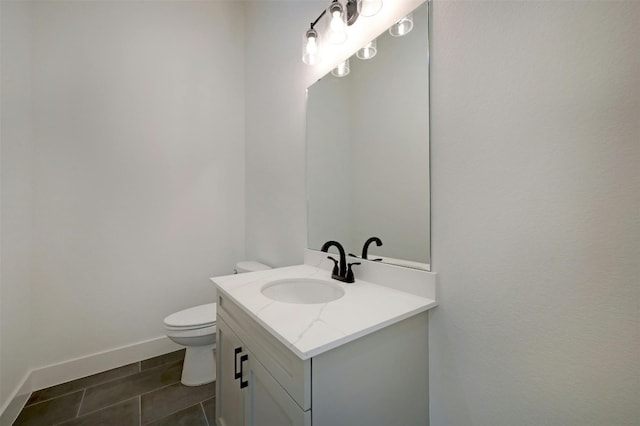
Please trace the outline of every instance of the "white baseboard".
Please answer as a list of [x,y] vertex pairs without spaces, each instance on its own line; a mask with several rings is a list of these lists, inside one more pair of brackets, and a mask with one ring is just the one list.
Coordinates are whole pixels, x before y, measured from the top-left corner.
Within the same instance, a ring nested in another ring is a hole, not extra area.
[[20,384],[13,393],[12,395],[0,409],[0,426],[11,426],[16,419],[29,398],[32,391],[30,379],[31,379],[31,372],[28,372],[24,377]]
[[31,375],[31,381],[32,391],[38,390],[77,379],[146,359],[181,349],[183,347],[178,345],[165,336],[160,337],[100,352],[32,370]]
[[11,426],[26,403],[33,391],[46,388],[108,370],[178,350],[183,348],[165,336],[155,338],[108,350],[33,369],[27,373],[8,401],[0,409],[0,426]]
[[165,336],[155,338],[73,359],[59,363],[33,369],[27,374],[12,396],[0,409],[0,426],[11,426],[26,403],[32,392],[38,390],[126,365],[181,349],[183,347],[178,345]]

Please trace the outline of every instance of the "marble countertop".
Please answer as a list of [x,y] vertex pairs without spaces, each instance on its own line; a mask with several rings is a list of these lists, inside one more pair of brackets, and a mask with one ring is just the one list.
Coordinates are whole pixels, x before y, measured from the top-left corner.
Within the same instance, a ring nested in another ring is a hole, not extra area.
[[[218,290],[236,303],[250,316],[299,357],[304,360],[320,354],[436,306],[436,301],[373,283],[357,279],[355,283],[347,284],[331,279],[328,270],[305,264],[269,270],[211,278]],[[331,281],[344,289],[345,295],[337,300],[320,304],[292,304],[275,301],[264,296],[260,291],[262,286],[270,281],[288,278],[311,278]]]

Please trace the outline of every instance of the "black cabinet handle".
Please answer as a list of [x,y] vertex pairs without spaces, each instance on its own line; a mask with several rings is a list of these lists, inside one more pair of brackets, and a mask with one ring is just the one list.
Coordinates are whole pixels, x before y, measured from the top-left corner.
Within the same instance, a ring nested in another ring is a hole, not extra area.
[[242,380],[243,370],[243,363],[248,360],[248,356],[249,355],[245,354],[241,356],[240,361],[240,387],[241,389],[247,387],[248,385],[248,381],[244,381]]
[[238,347],[234,349],[234,379],[240,379],[240,389],[244,388],[248,386],[248,381],[245,381],[242,379],[243,375],[243,363],[248,360],[248,354],[241,355],[239,364],[240,366],[238,370],[238,356],[242,351],[242,347]]
[[234,349],[234,379],[241,379],[242,377],[242,366],[240,366],[240,370],[238,370],[238,354],[242,351],[242,347],[238,347]]

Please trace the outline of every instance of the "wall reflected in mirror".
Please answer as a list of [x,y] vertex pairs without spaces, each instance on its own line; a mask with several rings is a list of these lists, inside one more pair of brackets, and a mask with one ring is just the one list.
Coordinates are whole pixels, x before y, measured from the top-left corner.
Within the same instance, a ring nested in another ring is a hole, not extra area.
[[319,250],[325,241],[336,240],[343,244],[347,252],[360,257],[365,242],[371,237],[379,237],[383,244],[379,247],[374,243],[369,246],[368,258],[404,266],[429,270],[430,256],[429,127],[429,79],[428,6],[425,2],[412,13],[413,29],[402,37],[392,36],[387,30],[376,39],[376,55],[369,59],[358,59],[355,54],[349,59],[349,74],[339,78],[330,73],[308,88],[307,111],[307,202],[308,248]]

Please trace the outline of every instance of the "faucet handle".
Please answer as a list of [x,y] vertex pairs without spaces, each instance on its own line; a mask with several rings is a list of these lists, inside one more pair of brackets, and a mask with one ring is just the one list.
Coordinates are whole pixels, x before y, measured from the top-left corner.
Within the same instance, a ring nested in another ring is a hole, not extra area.
[[327,258],[332,260],[334,263],[333,272],[332,270],[332,275],[338,275],[339,273],[339,271],[338,260],[331,256],[327,256]]
[[353,263],[348,263],[348,267],[347,272],[345,279],[345,282],[350,283],[351,283],[355,282],[354,274],[352,270],[352,266],[358,265],[362,264],[359,262],[355,262]]

